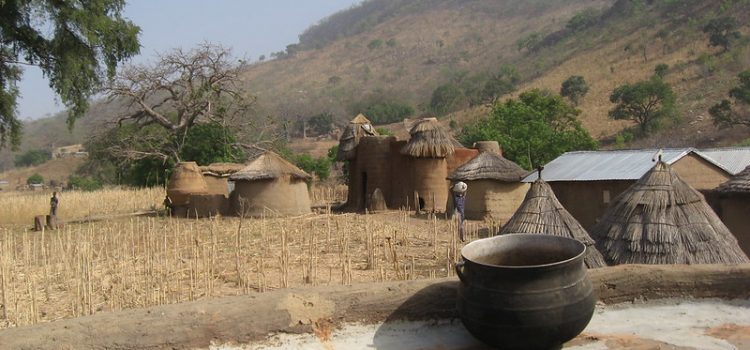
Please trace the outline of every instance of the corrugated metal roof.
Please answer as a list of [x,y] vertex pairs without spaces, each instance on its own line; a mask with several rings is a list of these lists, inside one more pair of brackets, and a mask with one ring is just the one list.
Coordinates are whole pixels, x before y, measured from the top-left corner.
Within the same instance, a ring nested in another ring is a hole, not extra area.
[[[586,151],[567,152],[545,165],[542,175],[543,179],[548,182],[559,181],[593,181],[616,180],[637,180],[655,165],[653,159],[660,149],[647,149],[643,150]],[[662,149],[662,159],[670,165],[690,153],[696,151],[692,148],[684,148],[680,149]],[[537,173],[535,172],[525,178],[522,182],[534,182],[537,178]]]
[[696,153],[708,159],[709,158],[713,160],[717,165],[731,174],[736,175],[750,165],[750,147],[732,147],[730,148],[722,148],[702,149],[697,151]]
[[[543,171],[543,177],[545,181],[595,181],[618,180],[637,180],[655,165],[653,160],[659,149],[644,149],[642,150],[583,151],[568,152],[555,159],[546,165]],[[750,165],[750,147],[734,147],[732,148],[718,148],[698,150],[693,148],[663,149],[662,159],[671,165],[688,154],[693,153],[734,176]],[[523,182],[534,182],[537,178],[537,173],[535,172],[525,178]]]

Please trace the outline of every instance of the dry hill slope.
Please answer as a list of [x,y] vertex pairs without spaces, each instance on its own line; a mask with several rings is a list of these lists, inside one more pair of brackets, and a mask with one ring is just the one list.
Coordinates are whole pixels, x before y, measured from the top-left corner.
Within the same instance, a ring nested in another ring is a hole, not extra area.
[[[608,120],[607,111],[613,107],[608,98],[613,88],[623,83],[636,81],[650,76],[658,63],[667,63],[670,68],[666,78],[677,94],[682,124],[649,138],[631,143],[625,146],[700,146],[729,145],[750,136],[747,127],[720,131],[712,125],[707,109],[726,95],[738,72],[750,68],[750,5],[748,1],[655,0],[651,1],[623,0],[372,0],[334,15],[301,34],[302,43],[290,45],[285,52],[274,54],[278,58],[253,64],[244,74],[247,89],[258,96],[258,113],[286,120],[304,118],[323,112],[332,112],[341,122],[350,118],[355,104],[370,97],[405,102],[416,108],[416,116],[426,111],[434,88],[451,81],[471,82],[497,73],[502,65],[516,66],[521,78],[518,92],[535,87],[558,91],[561,82],[571,75],[583,75],[591,88],[581,105],[583,123],[595,138],[610,140],[616,132],[632,124]],[[64,130],[64,116],[28,124],[24,149],[79,142],[115,113],[116,106],[98,104],[77,126],[73,135]],[[708,39],[701,29],[709,19],[730,15],[738,21],[743,36],[727,54],[707,46]],[[574,31],[566,28],[571,18],[587,11],[594,14],[595,21],[586,28]],[[456,112],[453,117],[461,122],[486,115],[486,108],[479,107]],[[519,50],[517,42],[538,33],[540,41],[532,50]]]

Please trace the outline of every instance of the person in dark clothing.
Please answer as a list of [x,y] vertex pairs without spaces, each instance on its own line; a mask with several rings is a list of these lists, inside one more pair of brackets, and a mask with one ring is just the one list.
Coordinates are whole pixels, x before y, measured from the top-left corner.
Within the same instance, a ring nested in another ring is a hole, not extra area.
[[167,214],[169,216],[171,216],[173,211],[173,203],[170,197],[167,195],[164,200],[163,203],[164,206]]
[[56,216],[57,210],[59,204],[59,200],[56,195],[56,192],[53,192],[53,194],[50,200],[50,216]]
[[452,187],[453,197],[453,204],[456,211],[459,216],[459,236],[461,241],[464,242],[465,241],[464,232],[465,206],[465,197],[466,191],[468,187],[466,183],[462,182],[458,182]]

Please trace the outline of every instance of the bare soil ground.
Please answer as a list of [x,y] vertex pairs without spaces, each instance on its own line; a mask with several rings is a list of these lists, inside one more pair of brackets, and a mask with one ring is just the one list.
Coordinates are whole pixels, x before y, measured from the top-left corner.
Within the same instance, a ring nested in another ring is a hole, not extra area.
[[[331,332],[346,323],[363,323],[367,324],[456,318],[455,302],[457,282],[455,278],[425,280],[289,289],[233,297],[217,298],[202,301],[106,313],[32,326],[9,329],[0,332],[0,343],[13,349],[182,349],[207,348],[213,344],[244,344],[265,340],[270,334],[289,333],[312,333],[324,338],[330,336]],[[655,266],[633,265],[590,270],[590,277],[603,303],[659,299],[663,297],[695,297],[750,298],[750,265],[734,266]],[[711,333],[743,345],[748,338],[737,334],[746,326],[729,324],[712,328]],[[663,344],[646,342],[624,336],[617,339],[606,340],[616,348],[620,346],[647,349],[657,349]],[[590,339],[581,339],[581,345],[596,339],[597,335],[589,334]]]

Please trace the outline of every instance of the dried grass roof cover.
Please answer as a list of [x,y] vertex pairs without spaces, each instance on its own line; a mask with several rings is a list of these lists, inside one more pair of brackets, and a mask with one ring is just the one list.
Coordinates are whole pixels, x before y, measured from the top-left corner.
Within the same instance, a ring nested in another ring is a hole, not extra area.
[[311,176],[291,163],[281,157],[275,153],[269,151],[262,154],[250,162],[241,170],[230,176],[230,180],[238,181],[249,181],[258,180],[275,179],[285,175],[290,175],[293,179],[306,180],[311,179]]
[[679,178],[669,165],[659,161],[653,168],[627,190],[617,197],[591,232],[599,250],[608,262],[614,264],[733,264],[750,262],[738,245],[736,239],[705,201],[703,195]]
[[561,204],[548,184],[542,180],[538,179],[532,184],[523,201],[512,217],[500,230],[499,234],[520,233],[530,233],[556,235],[575,239],[585,244],[587,249],[584,259],[586,265],[590,268],[605,267],[606,263],[602,255],[594,246],[595,242],[580,224]]
[[235,173],[243,169],[245,166],[244,164],[232,163],[213,163],[206,166],[200,166],[200,170],[204,175],[221,176],[227,176]]
[[454,153],[455,148],[461,146],[449,133],[444,130],[436,118],[424,118],[416,123],[410,131],[410,138],[407,144],[402,149],[400,153],[414,157],[431,158],[444,158]]
[[507,182],[519,182],[530,173],[513,162],[499,155],[491,152],[482,152],[468,162],[456,169],[453,173],[448,176],[448,179],[456,181],[466,181],[486,179]]
[[365,136],[376,136],[378,135],[371,123],[364,115],[360,113],[353,119],[349,122],[340,139],[339,146],[336,159],[340,161],[349,160],[353,159],[356,155],[356,148],[358,145],[361,138]]
[[749,166],[735,176],[730,179],[719,186],[716,191],[723,194],[750,194],[750,166]]

